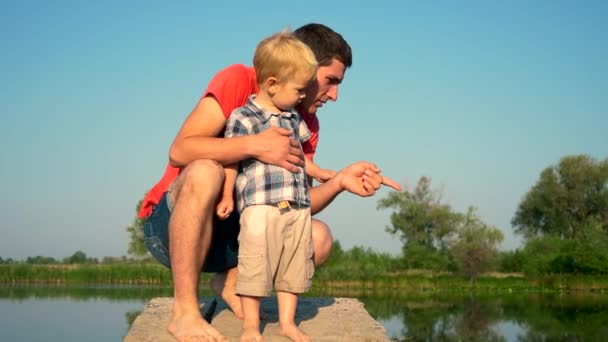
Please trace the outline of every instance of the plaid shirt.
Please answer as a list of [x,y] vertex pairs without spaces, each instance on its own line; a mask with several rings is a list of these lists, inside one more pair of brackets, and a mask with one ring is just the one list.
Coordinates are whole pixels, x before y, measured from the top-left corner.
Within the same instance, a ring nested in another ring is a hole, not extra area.
[[[293,173],[281,167],[264,163],[255,159],[248,159],[240,162],[238,175],[235,186],[237,197],[237,207],[240,213],[247,206],[264,204],[269,205],[277,204],[282,201],[287,201],[304,206],[310,206],[307,178],[303,167],[300,173]],[[297,139],[302,143],[310,138],[310,133],[306,125],[296,110],[279,113],[271,113],[258,106],[254,101],[255,95],[252,95],[244,106],[236,109],[232,112],[226,123],[225,137],[241,136],[260,133],[270,127],[281,127],[293,130],[292,138]]]

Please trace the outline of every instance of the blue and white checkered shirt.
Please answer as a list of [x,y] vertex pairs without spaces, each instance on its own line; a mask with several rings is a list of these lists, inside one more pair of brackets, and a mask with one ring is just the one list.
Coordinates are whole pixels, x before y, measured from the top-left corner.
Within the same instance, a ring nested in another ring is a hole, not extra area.
[[[303,167],[300,173],[293,173],[281,167],[264,163],[255,159],[248,159],[240,162],[238,175],[235,186],[237,197],[237,207],[240,213],[247,206],[264,204],[269,205],[277,204],[282,201],[287,201],[304,206],[310,206],[307,178]],[[310,138],[310,133],[299,113],[295,110],[278,113],[271,113],[258,106],[254,101],[256,95],[252,95],[244,106],[236,109],[232,112],[226,123],[225,138],[233,137],[260,133],[270,127],[281,127],[293,130],[293,138],[298,140],[302,143]]]

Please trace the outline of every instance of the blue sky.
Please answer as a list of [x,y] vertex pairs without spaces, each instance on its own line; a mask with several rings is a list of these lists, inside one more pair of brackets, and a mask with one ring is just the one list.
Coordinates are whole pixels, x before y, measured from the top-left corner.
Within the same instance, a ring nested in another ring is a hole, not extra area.
[[[271,2],[267,6],[237,1],[212,2],[120,1],[46,1],[0,2],[0,76],[1,81],[0,172],[3,193],[0,200],[0,256],[21,259],[35,254],[64,258],[79,249],[94,257],[125,255],[129,238],[124,228],[134,219],[136,203],[162,174],[172,139],[213,75],[222,68],[234,63],[250,64],[254,48],[261,39],[288,26],[294,29],[308,22],[321,22],[341,33],[353,48],[354,62],[340,90],[339,101],[320,109],[321,135],[316,161],[323,167],[337,169],[359,159],[375,161],[386,174],[411,189],[423,174],[432,178],[434,187],[443,187],[444,201],[460,212],[474,205],[484,221],[501,229],[506,238],[502,248],[515,249],[521,240],[513,235],[510,221],[520,200],[537,180],[541,171],[568,154],[587,154],[599,159],[608,158],[608,43],[608,4],[600,1],[464,1],[459,3],[380,1],[358,6],[346,1]],[[335,237],[347,248],[359,244],[380,251],[399,253],[401,243],[384,231],[391,212],[376,210],[377,200],[389,192],[383,189],[376,198],[362,199],[343,194],[318,217],[329,223]]]

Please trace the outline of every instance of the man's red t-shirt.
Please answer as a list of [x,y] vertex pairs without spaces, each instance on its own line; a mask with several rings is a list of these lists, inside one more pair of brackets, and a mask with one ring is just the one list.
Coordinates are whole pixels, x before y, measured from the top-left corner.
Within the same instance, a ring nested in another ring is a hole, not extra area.
[[[229,117],[233,110],[244,105],[250,95],[257,93],[258,89],[254,67],[248,67],[240,64],[236,64],[228,67],[219,72],[211,81],[201,98],[208,96],[213,96],[218,102],[226,119]],[[176,177],[181,172],[181,168],[174,167],[168,164],[162,177],[159,181],[146,195],[143,200],[138,216],[144,218],[150,215],[162,196]],[[311,133],[311,138],[306,142],[302,146],[304,153],[312,160],[318,143],[319,125],[318,119],[315,114],[301,113],[301,114]]]

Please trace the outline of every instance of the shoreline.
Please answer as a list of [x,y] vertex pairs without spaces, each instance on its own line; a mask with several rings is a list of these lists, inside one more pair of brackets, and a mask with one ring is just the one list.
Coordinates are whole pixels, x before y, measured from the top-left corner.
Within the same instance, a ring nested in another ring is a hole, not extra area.
[[[583,292],[608,293],[608,275],[580,275],[560,274],[531,277],[513,274],[490,273],[478,277],[472,281],[460,275],[443,272],[419,271],[409,271],[397,273],[375,275],[365,279],[328,279],[327,274],[313,280],[313,291],[321,292],[331,290],[338,291],[355,290],[377,292],[398,290],[407,293],[474,292],[489,293],[554,292],[558,293]],[[156,264],[84,265],[47,265],[14,264],[10,265],[0,265],[0,287],[27,286],[97,286],[172,287],[171,275],[168,269]],[[201,274],[201,287],[205,288],[211,278],[211,274]]]

